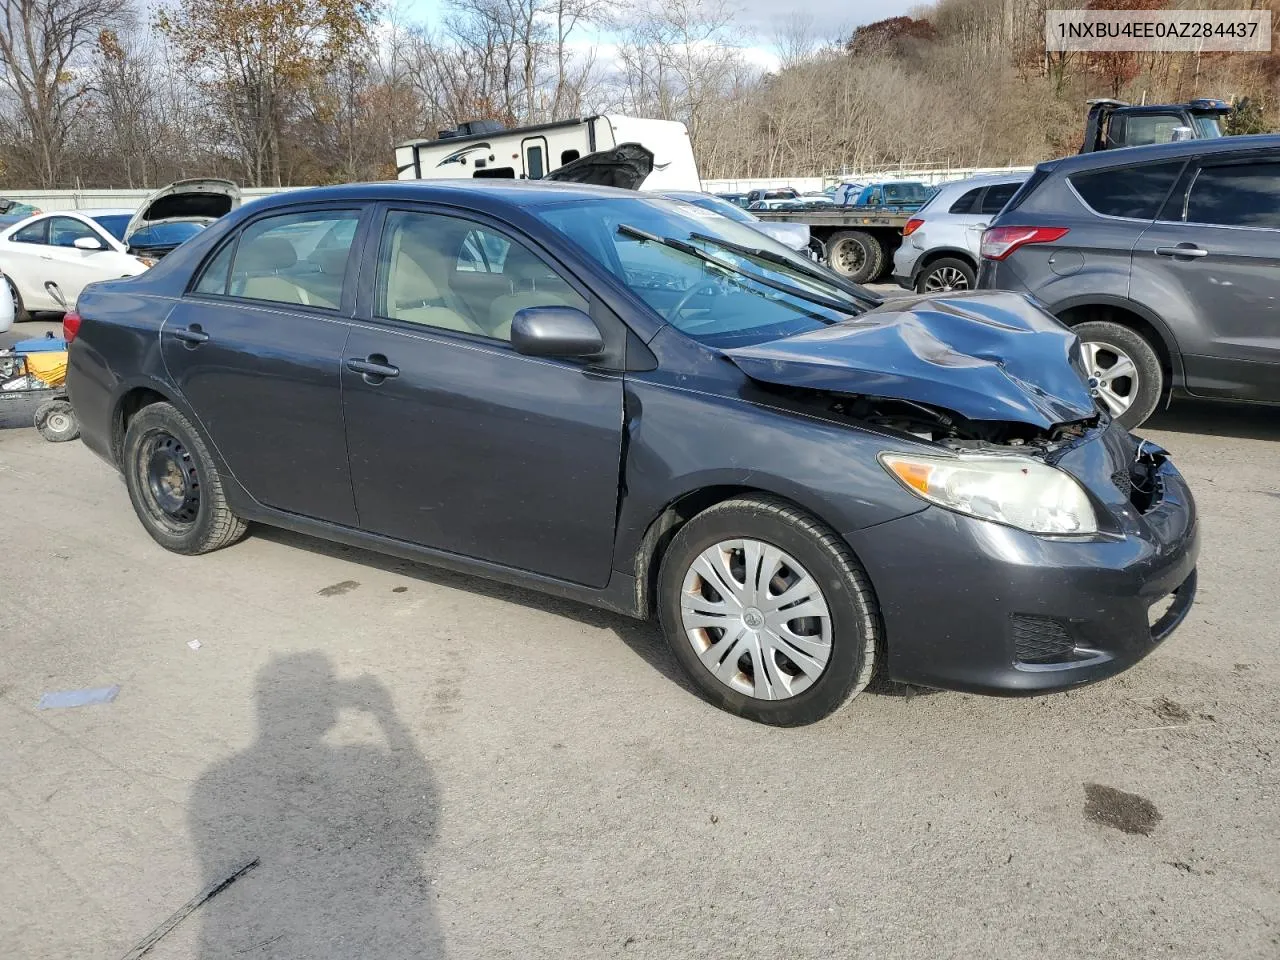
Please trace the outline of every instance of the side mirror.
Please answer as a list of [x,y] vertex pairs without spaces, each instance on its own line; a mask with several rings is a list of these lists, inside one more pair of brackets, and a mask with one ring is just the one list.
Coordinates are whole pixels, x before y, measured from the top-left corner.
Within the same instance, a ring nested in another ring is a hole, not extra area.
[[603,337],[595,324],[587,314],[576,308],[564,306],[537,306],[521,309],[515,313],[511,328],[511,342],[517,353],[532,356],[587,359],[601,354],[604,349]]
[[81,250],[90,251],[103,250],[103,244],[99,238],[86,236],[77,238],[74,242],[74,247]]
[[52,281],[47,281],[44,285],[45,289],[62,310],[66,312],[70,310],[67,300],[56,282]]
[[1190,140],[1194,138],[1194,132],[1192,128],[1187,126],[1178,126],[1173,129],[1170,142],[1180,142]]

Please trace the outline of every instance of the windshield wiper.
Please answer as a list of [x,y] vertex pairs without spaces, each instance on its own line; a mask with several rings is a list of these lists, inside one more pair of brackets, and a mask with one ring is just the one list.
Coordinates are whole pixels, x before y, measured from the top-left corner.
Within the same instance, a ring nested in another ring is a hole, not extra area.
[[657,236],[626,224],[620,224],[616,232],[642,240],[657,243],[682,252],[702,262],[796,298],[842,313],[854,316],[859,315],[855,305],[827,297],[762,276],[715,257],[688,242],[673,238]]
[[829,275],[805,264],[797,263],[776,252],[761,248],[755,248],[709,235],[695,232],[690,234],[690,238],[703,241],[744,256],[753,257],[776,265],[785,267],[818,281],[846,292],[860,301],[875,306],[881,305],[885,300],[833,274]]

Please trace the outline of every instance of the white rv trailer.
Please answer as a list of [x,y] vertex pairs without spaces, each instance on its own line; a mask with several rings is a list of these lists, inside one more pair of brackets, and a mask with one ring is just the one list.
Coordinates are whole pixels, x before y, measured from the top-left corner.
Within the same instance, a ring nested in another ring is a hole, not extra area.
[[397,178],[404,180],[448,178],[487,178],[540,179],[557,168],[578,158],[626,143],[639,143],[654,153],[654,168],[640,189],[649,190],[702,190],[687,130],[683,123],[612,115],[599,115],[513,129],[498,129],[498,125],[482,121],[462,125],[458,131],[441,131],[445,135],[432,139],[419,139],[400,144],[396,149]]

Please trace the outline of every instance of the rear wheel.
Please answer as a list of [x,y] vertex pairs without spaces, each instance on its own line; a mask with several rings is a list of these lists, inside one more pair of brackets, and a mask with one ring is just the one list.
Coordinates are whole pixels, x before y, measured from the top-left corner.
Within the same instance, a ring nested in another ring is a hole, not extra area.
[[876,237],[861,231],[848,231],[834,234],[827,244],[828,264],[835,272],[857,283],[866,283],[875,280],[883,270],[885,262],[884,250]]
[[1159,357],[1150,343],[1140,334],[1130,328],[1106,321],[1091,321],[1074,326],[1073,330],[1081,340],[1082,354],[1091,393],[1097,402],[1111,414],[1114,419],[1126,428],[1134,428],[1148,419],[1155,410],[1163,393],[1164,379]]
[[51,442],[64,442],[77,439],[80,434],[78,420],[70,403],[64,399],[57,399],[44,402],[37,408],[34,419],[35,427],[44,439]]
[[232,513],[223,494],[219,475],[203,441],[187,419],[171,404],[160,402],[145,407],[130,420],[124,442],[124,475],[134,509],[146,530],[160,545],[180,554],[202,554],[229,545],[244,536],[246,524]]
[[21,297],[12,279],[6,276],[5,281],[9,288],[13,303],[14,311],[14,322],[24,322],[32,319],[31,314],[26,310]]
[[866,573],[838,535],[796,507],[772,498],[743,498],[720,503],[699,514],[678,531],[663,559],[659,576],[658,608],[668,643],[684,670],[710,701],[733,714],[767,724],[791,727],[821,720],[864,689],[872,675],[881,634],[879,611]]
[[959,290],[971,290],[976,286],[976,274],[972,266],[957,258],[944,257],[932,262],[922,271],[917,280],[916,289],[918,293],[925,294],[943,293]]

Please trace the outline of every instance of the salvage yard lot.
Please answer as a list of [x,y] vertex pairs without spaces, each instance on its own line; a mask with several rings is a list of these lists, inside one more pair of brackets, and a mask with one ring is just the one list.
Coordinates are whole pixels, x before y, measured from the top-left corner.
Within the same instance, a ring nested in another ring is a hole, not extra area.
[[[1275,957],[1280,951],[1280,602],[1275,557],[1280,535],[1280,421],[1274,410],[1185,404],[1139,431],[1169,448],[1199,497],[1203,537],[1199,601],[1184,626],[1150,658],[1122,676],[1079,691],[1024,701],[894,689],[865,695],[826,722],[793,731],[753,725],[705,705],[683,686],[655,627],[534,594],[261,528],[240,545],[202,558],[179,558],[154,545],[133,516],[122,481],[78,443],[49,445],[23,425],[17,404],[0,416],[0,499],[5,506],[0,575],[5,606],[0,682],[0,850],[0,957],[118,959],[197,893],[257,857],[260,864],[165,935],[148,958],[653,957]],[[113,703],[37,711],[42,693],[119,684]],[[1126,791],[1150,802],[1126,801],[1089,784]]]

